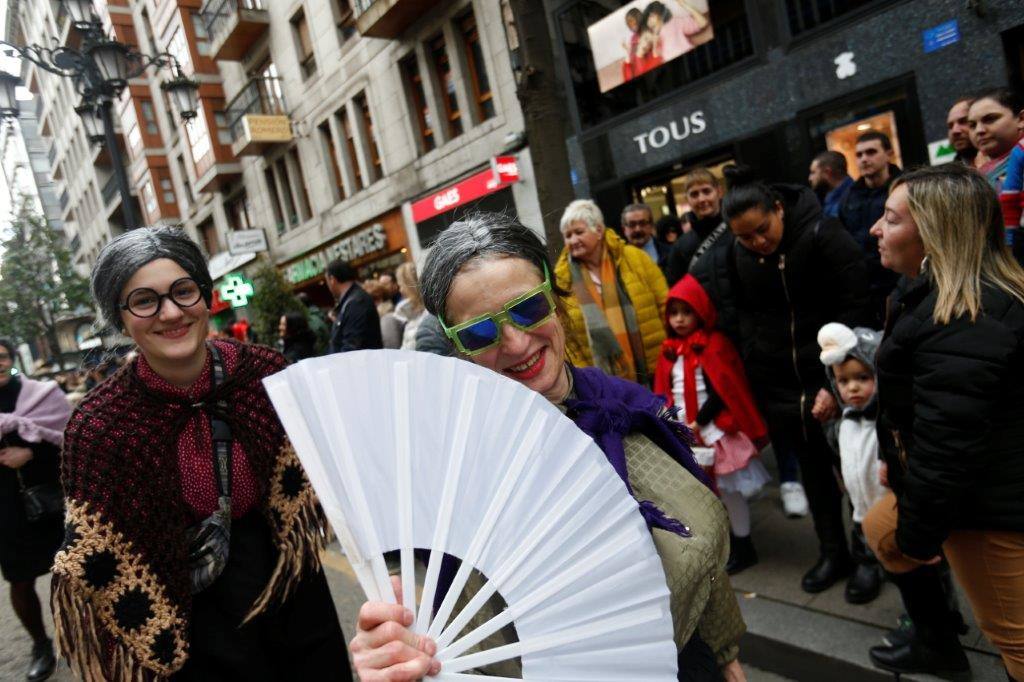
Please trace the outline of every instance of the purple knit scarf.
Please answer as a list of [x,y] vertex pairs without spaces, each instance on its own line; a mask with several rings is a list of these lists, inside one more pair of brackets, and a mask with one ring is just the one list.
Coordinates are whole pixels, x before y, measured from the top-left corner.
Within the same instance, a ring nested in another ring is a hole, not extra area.
[[[631,495],[635,495],[629,482],[623,440],[630,433],[642,433],[711,490],[711,485],[705,473],[696,462],[691,451],[692,435],[685,426],[664,416],[664,399],[638,384],[620,378],[608,376],[596,368],[571,368],[573,378],[574,396],[566,400],[567,414],[581,430],[593,438],[624,483]],[[638,500],[641,512],[649,527],[665,529],[684,537],[690,537],[690,529],[678,520],[670,517],[649,500]]]

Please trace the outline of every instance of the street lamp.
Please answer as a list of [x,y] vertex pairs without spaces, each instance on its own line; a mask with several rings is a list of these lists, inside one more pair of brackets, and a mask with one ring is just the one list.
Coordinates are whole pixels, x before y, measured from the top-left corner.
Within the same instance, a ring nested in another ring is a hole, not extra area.
[[96,104],[94,103],[83,101],[83,103],[75,107],[75,111],[82,119],[88,140],[92,143],[97,144],[102,143],[105,139],[105,135],[102,116]]
[[76,26],[84,26],[93,24],[95,21],[95,17],[91,0],[60,0],[60,4],[64,7]]
[[16,88],[21,82],[19,77],[6,71],[0,71],[0,118],[16,118],[19,113],[19,106],[16,97]]
[[[139,227],[123,158],[115,136],[112,112],[113,103],[132,79],[141,75],[150,66],[173,71],[174,77],[161,86],[173,102],[180,118],[183,122],[195,117],[198,106],[198,83],[184,75],[176,58],[168,52],[151,55],[142,54],[108,36],[94,11],[92,0],[59,0],[84,38],[79,49],[66,46],[17,46],[0,40],[0,46],[8,48],[2,51],[12,57],[14,53],[50,73],[73,80],[76,89],[82,96],[82,103],[74,109],[82,118],[88,138],[94,142],[106,142],[122,202],[122,208],[126,230]],[[18,116],[14,90],[21,80],[12,74],[0,73],[0,118]]]
[[198,108],[198,89],[196,81],[188,78],[178,69],[175,78],[161,84],[161,89],[167,93],[182,120],[186,121],[196,116]]

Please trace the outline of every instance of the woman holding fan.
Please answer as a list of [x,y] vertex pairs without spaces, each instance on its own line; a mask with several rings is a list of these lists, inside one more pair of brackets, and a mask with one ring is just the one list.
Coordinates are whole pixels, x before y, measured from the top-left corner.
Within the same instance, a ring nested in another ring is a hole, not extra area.
[[[546,249],[534,232],[505,215],[478,214],[457,222],[440,234],[426,262],[420,281],[424,302],[464,358],[514,380],[535,391],[560,408],[596,442],[636,500],[650,530],[667,576],[681,680],[745,680],[737,659],[739,638],[745,629],[724,568],[728,555],[728,523],[725,510],[709,487],[688,446],[689,435],[669,419],[662,400],[634,382],[608,376],[596,368],[576,368],[566,362],[563,297],[568,294],[553,284]],[[410,632],[411,615],[398,605],[368,601],[360,610],[357,635],[350,644],[358,674],[364,679],[414,680],[441,670],[433,641]]]

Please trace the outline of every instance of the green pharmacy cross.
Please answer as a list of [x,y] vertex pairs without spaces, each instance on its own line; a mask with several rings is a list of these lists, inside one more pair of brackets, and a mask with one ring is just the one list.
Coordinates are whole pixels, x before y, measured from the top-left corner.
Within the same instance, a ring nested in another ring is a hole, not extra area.
[[254,288],[252,282],[241,273],[233,273],[224,277],[224,280],[218,289],[222,300],[229,303],[233,309],[246,306],[249,300],[254,294]]

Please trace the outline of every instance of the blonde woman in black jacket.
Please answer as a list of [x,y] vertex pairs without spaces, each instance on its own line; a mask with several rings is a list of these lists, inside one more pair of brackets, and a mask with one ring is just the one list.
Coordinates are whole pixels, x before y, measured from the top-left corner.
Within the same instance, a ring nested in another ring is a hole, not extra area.
[[871,230],[878,240],[882,265],[905,276],[890,301],[886,334],[877,356],[880,447],[893,493],[874,506],[863,523],[870,543],[900,591],[914,626],[914,637],[895,646],[873,647],[871,657],[876,666],[895,672],[961,673],[969,668],[938,587],[937,566],[944,554],[965,591],[980,628],[1001,653],[1011,679],[1024,680],[1024,491],[1024,421],[1019,417],[1024,398],[1024,273],[1005,245],[998,199],[983,177],[957,164],[912,171],[895,182],[882,217]]

